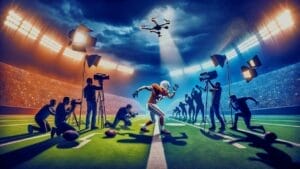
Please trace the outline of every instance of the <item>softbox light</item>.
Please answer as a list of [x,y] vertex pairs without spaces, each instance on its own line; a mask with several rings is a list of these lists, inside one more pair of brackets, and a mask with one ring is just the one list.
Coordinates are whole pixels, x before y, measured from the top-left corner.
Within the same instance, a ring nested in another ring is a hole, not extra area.
[[221,65],[219,66],[223,67],[226,60],[226,56],[224,55],[215,54],[211,56],[211,59],[214,65],[215,66]]
[[262,65],[262,64],[258,56],[256,55],[247,62],[250,67],[252,68],[256,68]]
[[246,82],[250,82],[253,78],[257,77],[257,72],[255,68],[248,67],[246,66],[242,66],[241,68],[242,74],[244,78],[246,81]]
[[97,55],[87,55],[86,58],[86,62],[87,60],[88,67],[90,67],[94,65],[95,66],[97,66],[101,58],[101,56]]

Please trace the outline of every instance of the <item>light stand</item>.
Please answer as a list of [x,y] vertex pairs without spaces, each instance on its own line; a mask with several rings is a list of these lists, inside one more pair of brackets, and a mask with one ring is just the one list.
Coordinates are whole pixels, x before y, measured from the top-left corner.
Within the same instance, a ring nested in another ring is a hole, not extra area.
[[205,85],[206,96],[205,107],[204,123],[204,131],[205,131],[207,119],[209,118],[207,118],[208,110],[208,80],[206,80]]

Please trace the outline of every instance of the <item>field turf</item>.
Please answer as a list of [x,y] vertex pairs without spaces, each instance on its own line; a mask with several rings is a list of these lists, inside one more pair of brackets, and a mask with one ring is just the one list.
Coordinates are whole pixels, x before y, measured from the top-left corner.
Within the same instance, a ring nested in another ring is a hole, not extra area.
[[[267,131],[271,131],[277,134],[282,143],[267,144],[259,133],[250,132],[245,128],[242,119],[239,124],[239,131],[233,131],[229,129],[230,125],[228,124],[227,129],[224,133],[212,132],[206,131],[209,126],[207,123],[205,131],[203,124],[190,124],[180,120],[171,118],[166,118],[166,128],[172,132],[172,136],[161,136],[162,140],[167,164],[168,168],[173,169],[251,169],[278,168],[299,168],[300,160],[300,116],[282,116],[278,115],[260,116],[256,115],[253,120],[253,124],[263,124]],[[69,168],[76,169],[103,168],[107,169],[111,168],[142,169],[146,168],[151,145],[153,128],[151,128],[151,132],[142,135],[139,131],[140,125],[144,123],[147,117],[141,116],[133,119],[133,126],[129,129],[118,128],[119,134],[114,138],[106,138],[104,135],[104,129],[89,131],[82,130],[80,137],[76,142],[67,142],[60,138],[50,139],[49,134],[39,135],[27,135],[27,124],[33,123],[33,116],[0,115],[0,160],[1,168],[45,168],[49,169],[54,168]],[[53,119],[48,120],[53,124]]]

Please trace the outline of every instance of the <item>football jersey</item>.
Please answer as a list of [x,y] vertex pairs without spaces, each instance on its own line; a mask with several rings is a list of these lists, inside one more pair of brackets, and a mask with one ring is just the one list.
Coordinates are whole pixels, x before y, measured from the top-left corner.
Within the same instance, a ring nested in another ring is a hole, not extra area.
[[155,83],[151,85],[152,87],[152,92],[150,97],[148,101],[148,103],[151,103],[156,104],[158,99],[161,97],[159,96],[168,96],[168,91],[167,91],[163,88],[158,85],[158,84]]

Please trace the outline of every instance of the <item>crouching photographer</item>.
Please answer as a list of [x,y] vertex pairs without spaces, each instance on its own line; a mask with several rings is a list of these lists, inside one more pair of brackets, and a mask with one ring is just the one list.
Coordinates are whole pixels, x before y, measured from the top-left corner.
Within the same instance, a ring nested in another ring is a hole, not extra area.
[[113,123],[107,122],[106,121],[106,126],[112,128],[116,128],[116,127],[120,121],[123,121],[124,122],[124,126],[127,127],[132,125],[131,120],[130,122],[130,118],[134,117],[138,114],[137,113],[133,113],[132,110],[132,105],[128,104],[127,103],[126,107],[121,107],[116,114],[115,118]]
[[[76,132],[76,129],[70,125],[66,122],[68,118],[74,110],[77,104],[81,104],[81,102],[77,100],[72,100],[70,103],[70,98],[68,97],[64,97],[63,101],[60,103],[58,105],[56,109],[55,120],[55,124],[56,128],[52,128],[51,134],[51,138],[53,138],[55,134],[58,136],[59,136],[69,130]],[[77,134],[78,136],[78,133]]]

